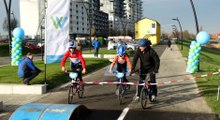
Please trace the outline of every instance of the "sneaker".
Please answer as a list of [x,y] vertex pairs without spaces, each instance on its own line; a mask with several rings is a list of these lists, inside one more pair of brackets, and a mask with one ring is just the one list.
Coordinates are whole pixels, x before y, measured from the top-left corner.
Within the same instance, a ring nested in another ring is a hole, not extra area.
[[119,95],[119,91],[120,90],[116,89],[115,94],[118,95]]
[[23,81],[23,84],[30,85],[31,85],[25,78]]
[[133,100],[136,101],[140,100],[139,99],[139,96],[135,96]]
[[156,101],[156,96],[154,95],[151,96],[151,101],[154,102]]

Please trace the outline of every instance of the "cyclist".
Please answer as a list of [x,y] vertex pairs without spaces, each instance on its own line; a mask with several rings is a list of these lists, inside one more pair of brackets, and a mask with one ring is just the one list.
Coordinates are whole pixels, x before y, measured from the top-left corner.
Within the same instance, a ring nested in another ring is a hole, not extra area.
[[[144,80],[146,79],[146,75],[147,73],[151,73],[150,76],[150,82],[152,83],[156,83],[156,78],[155,73],[158,73],[159,68],[160,64],[160,60],[157,54],[150,45],[151,45],[151,42],[147,39],[142,39],[137,43],[139,44],[139,48],[134,55],[132,66],[132,70],[131,74],[133,74],[135,70],[136,64],[139,58],[140,58],[140,69],[139,67],[140,73],[140,77],[139,84],[143,83],[143,79]],[[153,85],[152,88],[153,93],[152,98],[151,100],[154,101],[156,100],[157,92],[157,86]],[[138,86],[138,92],[136,97],[135,100],[138,100],[139,98],[142,86]]]
[[[127,64],[129,68],[129,72],[131,72],[132,66],[131,61],[130,63],[130,59],[128,55],[125,50],[125,47],[123,46],[119,46],[117,49],[117,55],[115,56],[113,61],[110,67],[110,73],[111,75],[115,64],[117,64],[117,71],[119,72],[123,72],[125,74],[122,82],[129,82],[126,77],[126,74]],[[117,92],[117,86],[116,88],[116,94]]]
[[70,58],[70,65],[71,69],[73,72],[77,72],[78,74],[78,78],[79,76],[80,81],[82,81],[82,76],[81,71],[84,75],[86,72],[86,64],[84,58],[83,58],[81,53],[80,51],[76,49],[77,45],[77,42],[73,40],[73,42],[72,40],[69,44],[69,48],[64,55],[64,58],[63,56],[61,63],[63,73],[65,70],[66,72],[65,63],[67,58]]

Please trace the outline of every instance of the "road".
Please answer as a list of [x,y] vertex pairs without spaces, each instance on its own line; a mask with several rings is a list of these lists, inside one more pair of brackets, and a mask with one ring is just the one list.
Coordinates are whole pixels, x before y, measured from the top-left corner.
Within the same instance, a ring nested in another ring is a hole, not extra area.
[[[148,109],[143,110],[141,107],[139,102],[132,100],[136,92],[135,88],[133,85],[127,94],[123,105],[119,105],[117,98],[115,94],[115,85],[91,85],[85,87],[85,93],[83,98],[79,99],[75,96],[75,103],[80,104],[86,107],[88,109],[79,109],[78,112],[80,113],[77,117],[78,120],[118,120],[121,115],[123,120],[162,120],[218,120],[218,118],[207,106],[207,104],[201,96],[199,95],[195,81],[189,81],[181,83],[170,84],[163,86],[159,86],[159,92],[158,101],[155,103],[150,103]],[[167,50],[165,45],[159,45],[154,47],[161,59],[161,67],[158,75],[157,76],[158,81],[169,81],[173,79],[181,79],[189,75],[185,73],[185,68],[175,67],[178,66],[186,66],[180,55],[178,54],[179,52],[177,48],[173,48],[173,51]],[[47,103],[66,104],[67,102],[67,96],[68,84],[67,86],[59,89],[56,89],[44,95],[38,100],[34,101],[37,102]],[[105,71],[107,67],[104,68],[84,77],[84,81],[116,81],[116,78],[113,76],[104,76]],[[138,79],[137,75],[133,77],[128,77],[128,80],[135,83]]]

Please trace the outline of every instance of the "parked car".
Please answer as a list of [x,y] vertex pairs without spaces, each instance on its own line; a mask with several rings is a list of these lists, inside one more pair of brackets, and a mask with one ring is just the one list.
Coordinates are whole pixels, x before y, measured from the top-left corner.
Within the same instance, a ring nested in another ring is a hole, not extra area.
[[113,42],[115,41],[110,40],[108,43],[107,49],[109,50],[113,49],[113,50],[117,48],[117,43]]
[[135,50],[138,49],[138,44],[136,42],[124,41],[121,40],[116,43],[113,41],[109,41],[108,44],[107,50],[108,48],[108,50],[115,49],[119,46],[121,45],[125,47],[127,49]]
[[127,50],[127,43],[125,41],[119,40],[117,44],[117,46],[124,46]]
[[139,48],[137,47],[139,47],[137,43],[131,42],[126,42],[127,46],[127,49],[135,50]]

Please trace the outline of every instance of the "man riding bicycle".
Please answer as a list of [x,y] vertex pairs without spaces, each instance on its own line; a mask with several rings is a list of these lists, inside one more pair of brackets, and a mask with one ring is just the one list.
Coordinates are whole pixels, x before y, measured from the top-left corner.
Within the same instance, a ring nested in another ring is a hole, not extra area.
[[64,55],[64,58],[63,56],[61,63],[63,73],[65,70],[66,72],[65,63],[67,58],[70,58],[70,65],[71,69],[73,72],[77,72],[78,74],[78,78],[79,76],[80,81],[82,81],[82,76],[81,71],[84,75],[86,72],[86,64],[84,58],[83,58],[81,53],[80,51],[76,49],[77,45],[76,41],[71,41],[69,44],[69,48]]
[[[139,45],[139,49],[135,52],[132,65],[132,73],[131,73],[132,75],[135,71],[136,64],[139,58],[140,58],[140,77],[139,84],[143,83],[143,80],[145,80],[148,73],[150,73],[150,82],[152,83],[156,83],[156,77],[155,73],[158,73],[159,68],[160,64],[160,60],[157,54],[151,47],[151,42],[149,40],[145,39],[141,39],[138,43]],[[151,101],[155,101],[156,100],[157,92],[157,86],[155,85],[154,85],[150,87],[152,87],[152,89],[153,93]],[[138,86],[138,92],[136,97],[135,100],[139,99],[140,94],[142,87],[143,86]]]

